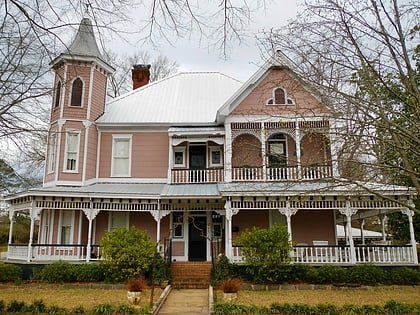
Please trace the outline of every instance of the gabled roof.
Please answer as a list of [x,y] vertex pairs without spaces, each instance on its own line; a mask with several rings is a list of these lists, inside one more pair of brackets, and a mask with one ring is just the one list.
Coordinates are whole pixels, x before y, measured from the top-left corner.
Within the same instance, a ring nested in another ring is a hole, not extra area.
[[97,121],[98,126],[105,125],[129,125],[133,124],[150,125],[155,125],[159,124],[166,125],[190,126],[199,125],[214,125],[216,121],[216,117],[217,111],[242,84],[241,82],[220,73],[214,72],[207,72],[201,73],[193,72],[191,73],[180,73],[146,85],[111,101],[107,104],[105,112]]
[[293,70],[294,67],[287,57],[278,51],[275,55],[270,58],[247,80],[223,105],[217,112],[217,122],[223,122],[226,117],[240,104],[242,100],[252,92],[264,78],[268,75],[270,70],[276,68],[280,68],[287,69],[294,78],[301,83],[304,88],[315,98],[319,100],[319,97],[315,94],[310,89]]

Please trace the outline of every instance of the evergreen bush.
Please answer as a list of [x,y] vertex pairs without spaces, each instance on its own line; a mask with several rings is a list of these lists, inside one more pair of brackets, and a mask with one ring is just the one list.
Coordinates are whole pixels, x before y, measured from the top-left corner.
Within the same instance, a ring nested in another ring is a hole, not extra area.
[[413,285],[420,284],[420,272],[414,269],[406,267],[397,267],[399,268],[395,268],[388,271],[388,277],[387,277],[390,284],[409,285]]
[[22,269],[19,267],[15,265],[2,263],[0,261],[0,282],[16,281],[20,278],[22,273]]
[[39,275],[41,281],[48,282],[64,283],[65,282],[72,282],[76,280],[76,274],[74,265],[64,261],[59,261],[51,264],[45,265],[41,270]]
[[314,283],[323,284],[335,284],[344,283],[348,282],[348,278],[347,275],[348,273],[346,269],[342,267],[333,265],[323,265],[317,269],[317,273],[316,278],[312,279]]
[[97,282],[104,281],[105,277],[105,267],[103,264],[97,263],[84,263],[82,264],[72,266],[74,267],[73,271],[75,275],[75,280],[79,282]]
[[383,268],[370,264],[363,264],[361,265],[357,265],[350,268],[348,276],[349,282],[356,284],[369,285],[377,285],[382,284],[386,282],[386,273]]
[[139,276],[143,276],[150,270],[156,254],[156,245],[147,233],[134,227],[129,228],[131,229],[121,228],[106,233],[100,244],[105,259],[100,262],[104,264],[107,271],[106,278],[111,281],[124,281],[131,277]]

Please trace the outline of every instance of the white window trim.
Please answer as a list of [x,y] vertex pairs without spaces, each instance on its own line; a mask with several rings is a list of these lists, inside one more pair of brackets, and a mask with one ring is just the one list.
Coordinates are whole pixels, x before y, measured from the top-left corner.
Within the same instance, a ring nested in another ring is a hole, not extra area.
[[[175,211],[171,216],[170,224],[171,228],[171,237],[175,239],[183,239],[185,235],[186,235],[184,230],[185,228],[185,223],[184,225],[185,217],[186,217],[184,213],[182,213],[182,221],[180,222],[174,223],[173,219],[174,217]],[[173,233],[175,233],[175,230],[174,225],[176,224],[181,226],[181,230],[182,234],[177,236]],[[182,211],[176,211],[176,213],[180,212]]]
[[[53,110],[60,108],[61,104],[61,95],[63,91],[63,84],[61,80],[58,80],[55,86],[54,93],[53,106]],[[59,84],[60,84],[60,89],[59,93],[57,93],[57,89]],[[57,99],[58,97],[58,104],[56,107]]]
[[[173,148],[173,167],[176,168],[186,167],[186,147],[177,147]],[[176,164],[175,161],[175,154],[179,152],[181,152],[183,155],[183,159],[182,164]]]
[[[112,142],[111,163],[111,177],[131,177],[132,147],[132,137],[131,133],[130,135],[125,134],[123,135],[113,135],[112,138]],[[128,168],[128,174],[115,174],[114,167],[114,163],[115,141],[117,140],[127,140],[129,141],[129,145]]]
[[[54,131],[50,134],[49,140],[48,164],[47,174],[50,174],[55,172],[56,165],[57,147],[57,133],[58,132]],[[54,138],[54,143],[52,143],[52,141]]]
[[[291,106],[295,105],[295,103],[294,99],[293,99],[288,96],[287,89],[281,86],[278,86],[272,89],[272,97],[268,98],[266,101],[266,105],[269,106]],[[284,91],[285,98],[285,102],[287,102],[283,104],[275,103],[275,91],[280,88]],[[274,102],[271,104],[269,104],[270,101]],[[287,103],[290,99],[291,103]]]
[[62,228],[63,212],[66,211],[71,211],[71,215],[70,234],[69,245],[73,244],[74,240],[74,223],[75,211],[69,210],[62,210],[64,209],[60,210],[59,221],[58,241],[58,245],[62,243]]
[[[79,164],[80,146],[81,130],[69,129],[67,130],[66,131],[66,137],[65,150],[63,168],[63,172],[68,173],[78,173],[79,169],[78,168]],[[78,135],[77,152],[76,157],[76,161],[75,170],[68,170],[67,167],[68,145],[68,141],[69,137],[67,136],[71,133],[73,133]]]
[[[217,146],[210,146],[209,149],[210,154],[209,159],[209,166],[212,167],[219,167],[223,166],[223,150],[221,147]],[[213,159],[212,158],[213,152],[219,152],[220,156],[220,163],[213,163]]]
[[111,231],[112,226],[111,223],[111,216],[115,213],[121,213],[125,214],[125,228],[128,229],[129,227],[129,217],[128,212],[112,211],[110,211],[108,217],[108,231]]
[[[68,107],[77,108],[83,108],[84,106],[85,82],[82,77],[78,76],[76,76],[71,80],[69,88],[68,105]],[[80,106],[72,106],[71,103],[72,92],[73,84],[76,79],[80,79],[82,82],[82,89],[81,102]]]

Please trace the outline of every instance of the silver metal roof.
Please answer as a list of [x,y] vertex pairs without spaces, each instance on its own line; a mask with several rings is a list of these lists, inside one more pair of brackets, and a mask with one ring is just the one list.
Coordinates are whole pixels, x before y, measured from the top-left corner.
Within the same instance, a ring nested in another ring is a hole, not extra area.
[[217,111],[236,90],[241,86],[241,82],[220,73],[212,72],[199,73],[194,72],[190,73],[179,73],[161,80],[153,82],[113,100],[108,103],[104,115],[97,120],[97,125],[142,124],[150,125],[157,124],[200,125],[215,123]]
[[399,195],[411,195],[415,193],[412,188],[402,186],[378,184],[379,183],[353,183],[342,181],[289,181],[287,182],[268,182],[220,183],[219,186],[219,190],[222,196],[256,196],[260,195],[267,196],[279,196],[302,195],[308,194],[315,195],[353,195],[358,193],[361,195],[371,195],[370,191],[377,193],[381,193],[390,195],[394,194]]
[[182,184],[178,185],[166,185],[162,192],[162,197],[171,198],[169,197],[176,198],[187,198],[210,197],[219,197],[220,195],[217,184],[187,184],[183,185]]
[[73,195],[78,196],[105,197],[115,198],[128,197],[136,198],[159,197],[162,190],[165,184],[151,183],[152,184],[144,183],[99,183],[81,187],[67,186],[59,186],[47,187],[29,191],[29,193],[36,194],[50,195],[51,194],[59,194],[62,196],[71,196]]

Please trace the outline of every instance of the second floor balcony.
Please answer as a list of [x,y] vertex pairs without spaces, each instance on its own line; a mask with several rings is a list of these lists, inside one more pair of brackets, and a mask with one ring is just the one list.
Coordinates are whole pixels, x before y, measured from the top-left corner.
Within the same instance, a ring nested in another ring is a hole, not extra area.
[[[233,167],[231,173],[231,178],[232,182],[261,181],[282,181],[305,180],[318,180],[330,178],[332,177],[332,165],[313,165],[311,166],[295,166],[271,168],[257,167]],[[214,169],[205,168],[207,169],[171,169],[171,183],[207,183],[224,182],[226,177],[225,174],[225,170],[220,168]]]

